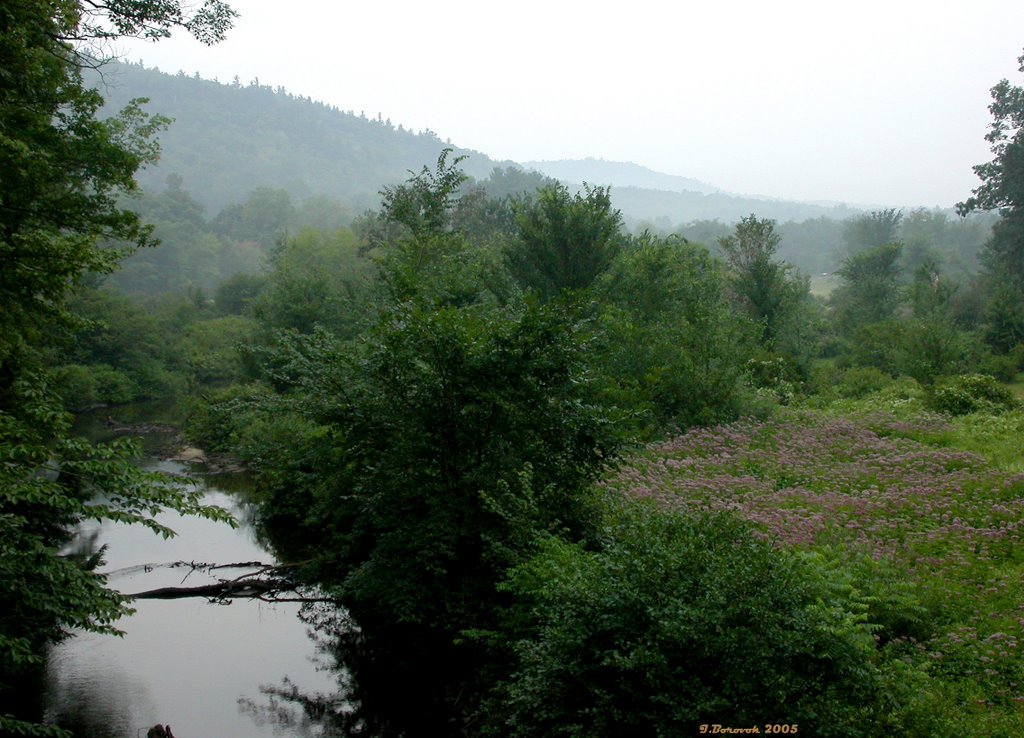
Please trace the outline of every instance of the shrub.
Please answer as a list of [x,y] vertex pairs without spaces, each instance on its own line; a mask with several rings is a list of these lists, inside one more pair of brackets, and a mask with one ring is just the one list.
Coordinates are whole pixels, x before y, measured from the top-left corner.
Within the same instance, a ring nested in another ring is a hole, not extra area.
[[133,382],[125,373],[106,365],[98,365],[90,368],[95,379],[97,399],[101,402],[113,404],[122,404],[130,402],[135,399],[137,391]]
[[781,405],[787,405],[792,401],[796,393],[795,378],[796,372],[785,357],[763,353],[746,361],[745,367],[746,379],[749,385],[756,389],[758,393],[769,397],[775,400]]
[[895,377],[899,372],[897,366],[899,362],[900,347],[904,344],[906,330],[903,324],[893,319],[861,326],[856,330],[849,345],[849,354],[847,359],[851,365],[874,367]]
[[1019,370],[1019,364],[1017,358],[1012,354],[1007,355],[989,355],[982,357],[979,365],[980,373],[991,375],[1000,381],[1007,382],[1012,382],[1015,378]]
[[953,415],[963,415],[979,411],[1000,412],[1016,407],[1016,401],[1011,391],[990,375],[978,374],[963,374],[938,383],[929,396],[929,405],[935,410]]
[[937,318],[914,318],[903,323],[895,353],[895,367],[899,373],[909,376],[926,385],[945,375],[955,374],[976,365],[981,349],[968,333],[958,329],[951,321]]
[[189,441],[211,452],[226,452],[237,448],[242,431],[255,422],[254,412],[246,412],[247,407],[254,401],[266,395],[266,390],[258,385],[235,385],[224,389],[209,392],[190,401],[188,415],[185,422],[185,432]]
[[860,399],[872,393],[880,390],[892,383],[892,378],[875,367],[852,367],[838,376],[835,391],[839,396],[850,399]]
[[76,365],[62,366],[57,372],[58,390],[67,408],[74,411],[82,410],[99,403],[120,404],[130,402],[136,398],[136,388],[131,379],[124,373],[105,364],[91,365]]
[[159,359],[149,358],[141,358],[132,365],[132,374],[138,389],[137,399],[163,399],[177,397],[186,394],[188,386],[187,378],[179,372],[169,369]]
[[1013,361],[1018,371],[1024,370],[1024,343],[1019,343],[1010,351],[1009,355]]
[[182,349],[192,376],[197,383],[205,385],[243,381],[246,371],[238,346],[247,343],[255,331],[255,325],[252,320],[239,316],[226,316],[194,323],[187,328],[182,344]]
[[516,597],[509,635],[515,668],[491,698],[492,735],[575,736],[696,735],[701,723],[751,727],[772,723],[797,724],[801,734],[820,736],[871,736],[886,721],[883,700],[900,701],[899,694],[883,695],[884,671],[877,664],[873,627],[865,623],[868,604],[842,572],[820,555],[798,554],[775,547],[731,514],[664,512],[640,504],[622,505],[599,553],[551,538],[534,558],[515,570],[506,588]]
[[80,365],[69,365],[59,368],[56,373],[59,393],[63,401],[65,407],[71,410],[81,410],[97,403],[97,392],[95,376],[89,367]]

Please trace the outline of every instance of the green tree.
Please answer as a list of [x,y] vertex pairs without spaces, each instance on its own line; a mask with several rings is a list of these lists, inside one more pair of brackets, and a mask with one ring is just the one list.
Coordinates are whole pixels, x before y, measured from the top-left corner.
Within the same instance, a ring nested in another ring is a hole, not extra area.
[[296,210],[287,191],[263,187],[250,192],[245,203],[230,205],[221,210],[211,222],[211,228],[220,235],[238,241],[257,243],[261,245],[267,250],[285,236],[296,220]]
[[[510,567],[526,558],[538,533],[590,540],[597,534],[588,486],[614,452],[615,436],[593,399],[585,347],[588,334],[581,322],[558,304],[497,294],[489,280],[501,262],[490,260],[496,252],[469,240],[454,227],[457,176],[442,157],[437,172],[423,170],[401,188],[386,190],[380,223],[393,240],[379,244],[377,298],[364,333],[346,342],[319,329],[306,336],[283,332],[269,357],[278,394],[262,422],[266,431],[249,442],[261,464],[260,483],[267,500],[263,513],[296,554],[313,560],[309,574],[336,596],[359,625],[358,637],[341,638],[347,664],[353,667],[365,724],[376,734],[436,733],[472,711],[487,677],[480,644],[466,640],[465,631],[491,628],[502,599],[496,588]],[[404,707],[379,702],[394,694]]]
[[[991,297],[987,307],[988,337],[994,348],[1005,351],[1024,341],[1024,321],[1020,307],[1024,302],[1024,87],[1012,84],[1005,78],[991,89],[992,102],[988,108],[993,117],[986,139],[991,145],[993,160],[973,167],[982,182],[968,199],[957,206],[962,217],[976,210],[999,210],[1001,217],[983,251],[982,260],[988,273]],[[1019,71],[1024,72],[1024,53],[1018,59]]]
[[918,266],[907,290],[912,314],[904,323],[900,348],[899,371],[923,383],[930,383],[942,375],[955,373],[962,370],[970,353],[970,341],[954,320],[952,302],[958,287],[944,276],[937,258],[926,256]]
[[742,219],[735,227],[735,233],[717,240],[730,270],[730,286],[742,308],[758,326],[759,341],[764,346],[773,347],[788,321],[795,312],[799,302],[809,291],[808,283],[796,275],[792,266],[774,259],[781,237],[775,230],[775,221],[768,219],[758,219],[753,214]]
[[508,197],[515,197],[533,193],[546,186],[554,185],[558,181],[532,170],[528,171],[516,166],[503,167],[495,167],[486,179],[482,180],[480,184],[486,191],[490,197],[500,199]]
[[489,664],[478,645],[464,641],[463,632],[491,628],[501,599],[496,587],[509,567],[524,559],[539,531],[575,540],[593,538],[595,520],[585,492],[613,451],[611,430],[589,401],[582,328],[555,307],[536,304],[504,307],[484,302],[450,305],[441,291],[422,294],[383,310],[376,325],[354,342],[340,342],[321,332],[300,339],[284,337],[276,357],[275,380],[285,393],[273,403],[266,435],[254,441],[267,519],[291,545],[290,554],[313,560],[308,574],[342,603],[360,629],[337,643],[355,679],[361,718],[381,736],[443,731],[451,719],[462,720],[477,702]]
[[181,26],[208,43],[220,39],[234,15],[221,1],[209,0],[194,13],[178,2],[115,0],[105,4],[67,0],[19,0],[0,7],[0,169],[5,179],[0,199],[0,418],[0,578],[4,585],[0,646],[0,733],[57,734],[63,731],[31,724],[12,716],[11,689],[26,671],[41,663],[44,646],[66,636],[74,628],[111,633],[113,620],[129,611],[125,599],[105,586],[105,579],[94,571],[99,558],[61,555],[77,523],[87,518],[141,523],[168,535],[151,516],[165,507],[219,517],[223,513],[200,506],[196,494],[159,484],[132,468],[128,444],[97,447],[70,437],[70,419],[64,414],[39,352],[45,332],[74,322],[66,306],[67,292],[90,272],[107,273],[115,267],[120,252],[98,247],[100,238],[140,245],[149,243],[149,233],[134,214],[118,207],[118,197],[134,188],[133,173],[157,153],[152,137],[165,121],[145,115],[136,103],[103,122],[95,117],[103,98],[82,84],[81,66],[94,63],[81,44],[127,34],[158,38]]
[[524,288],[535,290],[545,299],[551,299],[564,290],[580,290],[589,287],[608,267],[621,247],[622,214],[612,208],[608,188],[585,186],[583,192],[572,196],[564,185],[556,184],[542,188],[533,196],[524,197],[518,205],[516,216],[518,235],[509,247],[509,261],[513,274]]
[[285,240],[271,254],[272,270],[260,286],[260,296],[251,298],[252,312],[267,328],[290,329],[309,334],[317,324],[338,335],[353,336],[364,315],[372,263],[359,254],[359,242],[351,230],[343,228],[328,234],[307,228]]
[[458,165],[468,157],[459,156],[448,162],[452,149],[446,148],[440,153],[434,173],[424,166],[421,172],[412,176],[405,184],[393,187],[385,187],[382,191],[382,215],[387,222],[402,225],[415,238],[454,230],[452,222],[452,215],[458,201],[457,195],[468,178]]
[[672,427],[708,424],[732,417],[736,413],[741,367],[741,325],[727,302],[724,271],[703,246],[686,243],[675,237],[661,239],[650,236],[635,240],[621,252],[595,284],[594,293],[601,306],[599,338],[595,342],[597,368],[606,382],[606,401],[625,410],[629,421],[620,424],[641,435],[659,432]]
[[953,298],[958,289],[943,273],[941,262],[935,255],[927,254],[920,260],[913,272],[913,278],[908,290],[912,312],[915,317],[925,317],[935,315],[948,316]]
[[844,227],[843,237],[847,256],[853,255],[866,248],[872,248],[896,241],[898,237],[900,225],[903,219],[902,211],[892,208],[881,210],[849,219]]
[[460,307],[483,301],[503,304],[508,302],[515,290],[501,257],[502,234],[507,228],[502,223],[501,204],[485,197],[477,190],[466,193],[462,186],[469,180],[459,167],[462,157],[449,162],[450,148],[441,152],[434,173],[425,167],[402,185],[383,189],[381,212],[368,220],[366,238],[379,256],[379,282],[385,300],[395,303],[420,298]]
[[[988,108],[993,117],[986,139],[991,145],[993,160],[973,167],[974,171],[983,183],[973,190],[972,196],[957,206],[959,214],[965,215],[976,210],[1016,210],[1024,207],[1024,88],[1003,79],[991,89],[992,102]],[[1019,71],[1024,72],[1024,53],[1018,59]]]
[[996,283],[990,293],[985,308],[985,338],[988,344],[997,351],[1008,352],[1017,346],[1024,343],[1024,293],[1010,284]]
[[214,299],[217,310],[223,315],[240,315],[250,312],[251,306],[265,288],[268,280],[267,276],[263,274],[238,273],[221,282],[216,289]]
[[849,334],[861,326],[893,318],[900,299],[899,276],[902,245],[898,243],[888,243],[863,250],[846,258],[836,273],[842,278],[843,282],[832,295],[832,302],[834,320],[840,331]]

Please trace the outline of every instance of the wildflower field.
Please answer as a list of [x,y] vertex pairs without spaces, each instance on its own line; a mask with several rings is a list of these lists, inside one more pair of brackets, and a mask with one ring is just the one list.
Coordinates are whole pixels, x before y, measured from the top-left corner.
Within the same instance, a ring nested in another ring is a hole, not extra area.
[[865,604],[865,616],[875,627],[879,658],[903,660],[920,679],[923,709],[944,711],[950,735],[1005,736],[1024,735],[1024,522],[1024,473],[1020,472],[1022,413],[952,419],[913,410],[836,415],[821,409],[788,410],[769,421],[748,420],[714,428],[697,429],[645,448],[603,482],[610,491],[676,509],[731,511],[753,523],[757,532],[778,544],[834,561],[837,573]]

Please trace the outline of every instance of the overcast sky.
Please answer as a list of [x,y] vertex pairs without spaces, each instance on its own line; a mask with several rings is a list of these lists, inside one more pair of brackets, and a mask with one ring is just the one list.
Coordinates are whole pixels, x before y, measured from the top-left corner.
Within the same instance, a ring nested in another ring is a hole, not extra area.
[[225,43],[207,48],[182,35],[154,44],[122,43],[123,55],[166,71],[268,84],[375,117],[377,113],[416,131],[427,127],[458,145],[514,161],[593,157],[637,163],[664,172],[698,178],[732,193],[886,206],[950,206],[968,196],[977,183],[971,167],[990,158],[985,140],[990,88],[1003,77],[1022,83],[1016,60],[1024,46],[1024,2],[1017,0],[840,2],[687,0],[462,2],[454,0],[367,2],[320,0],[228,0],[241,15]]

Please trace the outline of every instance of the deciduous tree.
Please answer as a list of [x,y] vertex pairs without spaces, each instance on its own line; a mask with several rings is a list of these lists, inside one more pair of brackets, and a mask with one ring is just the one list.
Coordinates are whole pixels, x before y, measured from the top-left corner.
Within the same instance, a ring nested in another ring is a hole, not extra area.
[[747,313],[759,326],[759,338],[762,345],[773,346],[787,320],[794,312],[801,298],[808,290],[806,283],[795,275],[791,265],[776,260],[775,256],[781,237],[775,230],[775,221],[768,219],[758,219],[753,214],[742,219],[735,227],[735,233],[718,240],[730,270],[730,283],[734,294]]
[[[973,167],[982,182],[968,199],[957,206],[960,214],[965,215],[976,210],[1000,210],[1001,220],[993,227],[993,233],[982,254],[992,288],[992,296],[987,307],[988,335],[993,346],[1000,350],[1007,350],[1024,341],[1024,312],[1020,309],[1024,301],[1024,87],[1012,84],[1005,78],[991,89],[992,100],[989,109],[993,117],[986,139],[991,145],[993,160]],[[1020,72],[1024,72],[1024,53],[1018,59]]]
[[64,414],[40,356],[39,345],[44,332],[73,322],[64,302],[69,290],[90,272],[110,272],[121,254],[98,246],[100,239],[117,239],[136,246],[149,244],[149,233],[134,214],[119,207],[117,198],[134,187],[134,172],[157,154],[153,135],[165,121],[143,113],[138,102],[103,122],[95,116],[103,100],[97,91],[83,86],[81,68],[95,63],[96,44],[124,34],[159,38],[182,26],[207,43],[221,38],[234,13],[219,0],[209,0],[194,13],[182,2],[115,0],[102,4],[84,0],[13,0],[0,6],[0,220],[0,580],[4,587],[0,625],[0,734],[55,734],[61,731],[32,724],[11,715],[10,690],[26,671],[41,661],[43,648],[76,628],[111,633],[115,619],[129,611],[124,598],[106,587],[105,579],[94,571],[100,557],[63,554],[75,525],[86,518],[142,523],[165,535],[171,533],[151,518],[165,507],[224,518],[222,512],[202,507],[195,495],[154,481],[132,468],[128,444],[97,447],[70,437],[70,419]]
[[898,243],[889,243],[864,250],[845,259],[837,273],[843,280],[843,284],[833,293],[832,300],[835,319],[840,330],[850,333],[858,327],[882,321],[893,317],[900,298],[899,285],[899,263],[902,252],[902,245]]
[[584,192],[572,196],[564,185],[556,184],[542,188],[533,196],[525,197],[519,204],[516,220],[519,234],[510,249],[509,258],[512,271],[522,286],[535,290],[545,299],[550,299],[563,290],[578,290],[588,288],[609,266],[621,247],[621,214],[612,208],[608,188],[584,186]]

